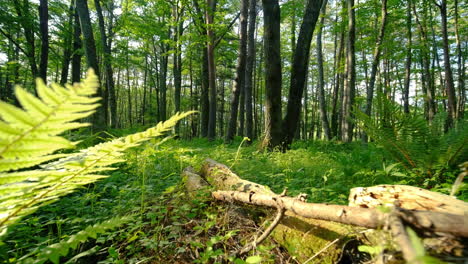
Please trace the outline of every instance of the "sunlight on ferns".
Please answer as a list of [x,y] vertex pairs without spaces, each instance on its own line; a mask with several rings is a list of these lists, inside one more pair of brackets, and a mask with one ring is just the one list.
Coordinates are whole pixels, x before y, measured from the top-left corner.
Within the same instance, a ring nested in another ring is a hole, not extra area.
[[[74,121],[91,115],[98,106],[96,102],[100,99],[92,96],[96,91],[99,83],[96,75],[90,70],[83,82],[63,87],[56,84],[47,87],[41,80],[37,80],[38,99],[20,87],[16,87],[16,95],[24,110],[4,102],[0,102],[0,226],[0,235],[5,234],[8,226],[14,223],[23,216],[34,212],[38,207],[55,201],[60,197],[72,192],[79,187],[96,181],[107,176],[100,175],[101,172],[114,169],[111,165],[124,161],[124,151],[129,148],[137,146],[154,137],[160,136],[175,126],[178,121],[193,113],[189,112],[176,114],[166,121],[144,131],[93,146],[71,154],[53,154],[57,150],[74,147],[75,143],[57,135],[65,131],[89,125]],[[41,165],[40,169],[13,171],[39,165]],[[61,159],[46,164],[42,164],[57,158]]]

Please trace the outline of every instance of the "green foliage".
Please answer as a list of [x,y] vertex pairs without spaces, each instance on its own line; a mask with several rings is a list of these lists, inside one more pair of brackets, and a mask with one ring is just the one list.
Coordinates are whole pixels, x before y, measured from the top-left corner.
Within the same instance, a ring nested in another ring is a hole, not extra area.
[[[2,136],[0,142],[1,149],[0,154],[2,165],[0,169],[0,193],[2,197],[0,201],[0,234],[5,234],[7,227],[23,216],[34,212],[39,206],[56,201],[59,197],[72,192],[78,187],[89,184],[105,177],[99,174],[104,171],[112,170],[112,164],[124,161],[124,151],[154,137],[159,136],[171,129],[178,121],[193,112],[177,114],[166,121],[144,131],[93,146],[75,153],[53,155],[54,151],[65,148],[73,147],[73,143],[57,135],[67,130],[84,126],[73,121],[90,115],[96,107],[97,98],[88,98],[96,91],[98,83],[96,75],[90,70],[87,78],[80,84],[68,85],[64,88],[54,84],[51,88],[46,86],[39,80],[37,88],[40,100],[17,86],[16,91],[18,99],[26,110],[20,109],[6,103],[1,102],[0,107],[2,120],[0,126]],[[10,170],[34,166],[58,157],[63,157],[57,161],[42,165],[40,169],[6,172]]]
[[97,239],[98,234],[102,234],[121,226],[130,221],[134,218],[130,216],[126,216],[124,217],[118,217],[107,220],[101,223],[86,227],[85,229],[72,236],[68,239],[55,244],[53,244],[43,249],[38,252],[34,252],[29,255],[34,255],[34,257],[30,256],[26,256],[19,260],[19,263],[23,263],[27,264],[31,263],[38,264],[44,263],[49,260],[55,264],[60,263],[60,257],[67,256],[70,250],[75,249],[81,244],[85,242],[90,238]]
[[453,167],[461,163],[464,158],[468,157],[468,149],[466,145],[468,142],[468,128],[467,121],[463,120],[459,122],[457,127],[444,134],[444,127],[445,113],[438,114],[434,120],[429,124],[422,116],[415,114],[406,114],[402,111],[400,106],[384,98],[383,101],[385,115],[380,119],[374,119],[359,111],[355,112],[359,124],[365,132],[388,152],[392,158],[396,160],[406,168],[423,179],[431,179],[431,181],[439,182],[443,181],[443,172],[449,167]]

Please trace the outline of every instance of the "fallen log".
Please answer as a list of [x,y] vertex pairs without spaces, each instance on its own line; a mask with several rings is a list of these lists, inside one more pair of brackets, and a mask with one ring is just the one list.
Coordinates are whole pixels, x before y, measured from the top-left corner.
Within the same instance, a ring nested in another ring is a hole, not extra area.
[[[215,161],[207,159],[202,166],[200,175],[195,177],[203,178],[216,189],[211,195],[216,199],[231,202],[235,201],[244,203],[286,209],[286,214],[272,233],[272,237],[285,248],[301,262],[310,261],[310,256],[313,256],[311,263],[336,263],[341,256],[346,241],[350,239],[363,228],[380,228],[386,225],[391,225],[393,233],[398,233],[402,226],[394,223],[410,224],[414,229],[435,232],[446,232],[462,237],[468,237],[467,214],[457,214],[465,205],[458,203],[456,210],[448,209],[451,213],[431,211],[413,210],[408,210],[403,207],[413,203],[398,203],[407,194],[393,195],[393,202],[397,201],[397,208],[391,214],[387,214],[377,209],[369,208],[376,205],[389,204],[388,200],[377,202],[373,201],[386,195],[375,195],[376,191],[370,192],[371,200],[361,199],[361,201],[372,201],[363,206],[357,202],[350,204],[358,207],[307,203],[300,198],[293,198],[275,194],[268,187],[242,179],[233,172],[226,166]],[[398,237],[397,241],[408,241],[404,236]],[[399,221],[389,221],[390,215]],[[352,197],[364,197],[362,190],[360,194]],[[407,260],[415,257],[411,255],[405,256]],[[366,190],[374,190],[372,186]],[[408,253],[412,250],[403,249]],[[381,185],[379,190],[383,193]],[[440,208],[444,206],[434,206]]]
[[[280,204],[287,210],[292,212],[297,215],[303,217],[336,222],[351,225],[375,229],[383,227],[389,215],[376,209],[355,207],[336,205],[309,203],[303,202],[295,198],[287,197],[282,197],[278,195],[273,195],[259,194],[252,192],[248,193],[236,191],[216,191],[211,194],[215,199],[230,202],[236,201],[248,204],[253,204],[262,206],[275,207]],[[426,211],[413,211],[401,209],[401,213],[398,214],[406,223],[414,226],[419,229],[429,230],[435,232],[444,232],[463,237],[468,237],[468,225],[464,224],[467,219],[465,216],[445,213]]]

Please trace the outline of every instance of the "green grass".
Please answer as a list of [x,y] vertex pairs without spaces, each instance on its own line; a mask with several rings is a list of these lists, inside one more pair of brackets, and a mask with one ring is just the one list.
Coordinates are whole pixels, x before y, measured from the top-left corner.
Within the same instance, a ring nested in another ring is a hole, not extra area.
[[[15,225],[0,246],[0,263],[16,263],[20,257],[29,254],[33,256],[47,246],[68,238],[86,227],[120,215],[135,214],[136,220],[120,229],[107,232],[81,245],[62,261],[66,260],[79,253],[83,254],[84,263],[88,263],[86,254],[92,256],[88,260],[103,263],[126,263],[147,259],[156,263],[174,261],[176,257],[187,258],[192,255],[201,259],[215,259],[227,251],[221,247],[246,242],[241,233],[225,228],[222,224],[224,206],[204,198],[187,200],[182,190],[180,172],[189,165],[198,170],[204,159],[211,158],[227,165],[242,178],[266,185],[279,194],[286,186],[291,196],[301,193],[309,194],[308,201],[346,204],[349,191],[352,187],[392,183],[414,184],[413,175],[386,156],[383,150],[372,144],[365,145],[360,143],[345,144],[334,142],[296,142],[287,153],[261,151],[256,143],[247,147],[237,148],[242,141],[238,137],[232,145],[224,145],[220,141],[210,142],[204,139],[188,141],[171,139],[165,142],[154,141],[127,153],[129,161],[123,164],[106,179],[90,185],[47,206]],[[436,184],[437,191],[448,192],[457,173],[453,169],[446,172],[447,182]],[[272,256],[265,250],[257,253],[266,262],[271,261]],[[212,252],[199,245],[212,240]],[[459,197],[466,198],[467,194],[465,184]]]

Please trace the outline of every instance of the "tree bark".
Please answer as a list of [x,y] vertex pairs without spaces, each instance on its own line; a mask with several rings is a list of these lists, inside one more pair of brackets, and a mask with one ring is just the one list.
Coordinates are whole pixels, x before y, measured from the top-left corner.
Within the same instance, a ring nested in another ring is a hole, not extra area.
[[[367,91],[366,105],[365,114],[370,117],[372,112],[372,104],[374,93],[375,82],[377,73],[377,68],[379,64],[382,45],[384,39],[387,17],[387,0],[382,0],[381,11],[381,23],[379,31],[377,38],[376,45],[374,50],[373,59],[371,67],[371,74]],[[366,143],[368,139],[367,134],[364,133],[362,139]]]
[[452,128],[454,126],[454,122],[457,118],[457,113],[455,89],[454,84],[453,77],[450,60],[449,45],[448,41],[447,24],[447,0],[442,0],[440,4],[437,4],[440,10],[441,16],[441,20],[442,24],[441,26],[442,30],[443,48],[444,60],[445,82],[445,89],[447,96],[448,100],[448,113],[445,125],[446,129]]
[[287,111],[283,123],[284,130],[283,141],[284,147],[289,147],[292,142],[300,121],[300,113],[302,106],[301,102],[307,76],[311,42],[316,23],[319,15],[322,4],[322,0],[319,1],[315,0],[308,0],[304,16],[301,26],[295,51],[292,67],[290,89],[288,98]]
[[458,82],[458,93],[459,95],[457,104],[458,108],[458,117],[460,120],[463,119],[464,115],[466,99],[465,92],[466,92],[465,81],[465,56],[462,51],[460,35],[459,28],[459,17],[458,4],[458,0],[454,0],[455,25],[456,48],[457,52],[457,60]]
[[[175,51],[173,57],[173,61],[174,91],[174,99],[175,111],[176,113],[181,111],[181,103],[180,103],[182,83],[182,52],[180,40],[184,30],[183,23],[184,22],[182,16],[183,16],[184,8],[180,8],[177,4],[173,7],[175,9],[174,14],[175,12],[175,20],[174,35]],[[180,123],[177,123],[175,127],[175,133],[178,135],[180,132]]]
[[41,42],[41,52],[39,68],[39,77],[43,79],[46,84],[47,82],[47,68],[48,64],[49,42],[49,31],[48,22],[49,18],[48,9],[48,0],[40,0],[39,9],[40,28]]
[[32,76],[34,78],[39,77],[36,61],[35,41],[33,28],[34,29],[32,21],[32,16],[29,11],[29,0],[23,0],[23,3],[20,3],[20,0],[13,0],[14,7],[18,17],[23,18],[19,20],[22,28],[23,28],[24,34],[26,41],[26,50],[25,48],[27,58],[30,65]]
[[255,57],[255,41],[256,19],[257,14],[256,5],[256,0],[250,0],[249,3],[248,25],[247,48],[247,56],[245,76],[245,84],[244,88],[245,96],[245,108],[246,130],[246,136],[251,140],[246,143],[250,145],[254,137],[253,128],[253,111],[252,100],[253,80],[253,76]]
[[[79,82],[80,82],[81,76],[81,60],[82,56],[81,49],[82,45],[81,38],[81,30],[80,26],[78,13],[75,6],[73,13],[74,18],[73,37],[73,45],[72,66],[72,83]],[[71,1],[75,2],[74,0]]]
[[406,49],[405,72],[404,86],[403,91],[404,110],[405,114],[410,112],[409,105],[409,90],[411,78],[411,74],[412,52],[412,32],[411,5],[411,1],[413,0],[407,0],[406,16],[407,44]]
[[73,31],[74,5],[74,1],[72,0],[70,4],[68,15],[68,23],[65,29],[65,38],[63,42],[64,48],[61,73],[60,84],[63,85],[67,82],[69,69],[72,53],[72,45]]
[[348,24],[347,53],[346,62],[346,80],[344,89],[343,93],[342,114],[342,141],[347,142],[351,142],[353,134],[353,128],[352,117],[353,119],[352,109],[354,104],[355,92],[356,71],[355,66],[355,23],[355,19],[354,0],[347,0]]
[[208,72],[210,101],[209,104],[209,111],[208,132],[207,136],[209,140],[214,140],[216,136],[216,120],[217,108],[216,110],[217,102],[216,77],[215,56],[215,39],[213,25],[214,27],[214,15],[216,8],[217,0],[207,0],[206,19],[206,24],[208,41],[207,48]]
[[[86,57],[87,59],[88,67],[93,68],[97,76],[100,76],[100,72],[98,63],[97,58],[96,48],[88,7],[87,0],[76,0],[76,7],[80,19],[81,29],[83,36]],[[97,108],[96,112],[93,116],[92,125],[93,133],[99,132],[103,131],[107,123],[105,117],[105,113],[107,110],[107,102],[104,100],[101,107]],[[100,85],[97,91],[98,96],[104,99],[105,96],[102,89]]]
[[262,0],[264,16],[264,43],[265,65],[265,137],[262,144],[264,148],[272,150],[276,147],[280,147],[282,140],[282,130],[281,87],[282,83],[281,62],[280,37],[280,9],[278,0]]
[[109,104],[110,116],[110,123],[111,127],[115,128],[117,121],[117,110],[115,90],[115,85],[113,76],[112,59],[111,48],[108,44],[108,40],[105,27],[103,14],[102,13],[102,9],[100,4],[100,0],[94,0],[95,5],[98,17],[100,34],[101,38],[101,44],[103,48],[104,54],[104,63],[106,79],[106,92],[105,96],[102,100],[107,100]]
[[239,52],[237,64],[236,71],[235,83],[233,87],[229,121],[225,139],[225,143],[231,143],[234,138],[237,126],[237,119],[239,106],[239,102],[240,92],[244,90],[246,75],[247,42],[247,29],[248,7],[249,9],[248,1],[250,0],[241,0],[240,27]]
[[321,121],[325,136],[329,140],[332,138],[327,114],[325,97],[324,86],[325,86],[324,81],[323,57],[322,50],[322,29],[324,24],[324,20],[326,13],[326,6],[328,0],[324,0],[323,3],[320,14],[320,23],[318,28],[317,37],[317,48],[316,46],[317,54],[318,80],[318,92],[320,108]]

